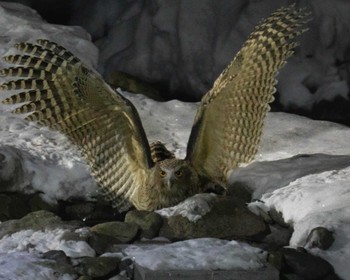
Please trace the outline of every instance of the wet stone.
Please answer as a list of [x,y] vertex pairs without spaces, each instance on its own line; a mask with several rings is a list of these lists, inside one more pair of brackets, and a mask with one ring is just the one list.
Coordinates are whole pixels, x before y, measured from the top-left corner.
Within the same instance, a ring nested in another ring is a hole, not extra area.
[[164,218],[163,224],[159,235],[167,238],[171,240],[181,240],[205,237],[211,237],[231,240],[234,239],[259,240],[264,236],[269,233],[269,229],[263,219],[250,212],[242,200],[232,197],[224,196],[217,199],[208,213],[198,220],[194,222],[180,215],[172,216],[168,218]]
[[326,276],[334,273],[333,267],[325,260],[317,256],[315,256],[303,251],[299,251],[291,248],[282,248],[281,251],[284,256],[286,264],[286,269],[292,273],[296,274],[301,277],[312,280],[321,279]]
[[9,207],[10,209],[11,200],[10,196],[4,194],[0,194],[0,221],[5,221],[9,219],[10,217],[10,212]]
[[29,199],[29,203],[30,211],[33,212],[41,210],[44,210],[49,211],[54,213],[58,213],[58,205],[51,205],[42,199],[41,195],[39,193],[36,193]]
[[90,236],[89,236],[87,241],[90,246],[95,250],[96,254],[100,255],[106,252],[111,250],[114,245],[121,244],[122,242],[118,239],[114,237],[103,234],[100,234],[95,232],[91,232]]
[[308,236],[307,239],[305,246],[307,248],[318,248],[324,250],[326,250],[330,248],[334,241],[334,236],[333,232],[323,227],[317,227],[312,230]]
[[120,259],[115,257],[85,257],[80,260],[80,264],[77,268],[78,273],[82,275],[94,278],[112,276],[118,273],[119,269],[118,269],[120,261]]
[[22,230],[26,230],[30,229],[35,230],[40,230],[60,228],[69,229],[74,229],[79,227],[79,224],[72,222],[62,222],[61,218],[50,212],[42,210],[30,213],[22,218],[17,220],[9,220],[4,222],[0,224],[0,238],[7,234],[11,234]]
[[121,222],[115,221],[117,222],[110,222],[99,224],[96,225],[91,228],[91,231],[100,234],[110,236],[119,240],[123,243],[128,243],[134,240],[135,240],[139,230],[139,226],[135,224]]
[[125,217],[125,222],[128,223],[133,223],[138,225],[141,229],[141,237],[144,237],[150,239],[156,237],[158,234],[163,222],[162,217],[158,214],[154,212],[144,211],[133,210],[128,212]]

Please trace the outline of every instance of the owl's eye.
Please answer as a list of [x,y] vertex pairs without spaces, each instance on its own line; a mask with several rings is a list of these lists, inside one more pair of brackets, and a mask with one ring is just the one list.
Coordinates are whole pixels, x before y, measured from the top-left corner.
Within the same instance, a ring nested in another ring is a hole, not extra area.
[[179,170],[175,172],[175,174],[177,177],[181,177],[183,175],[183,171]]
[[162,170],[160,172],[160,176],[163,177],[167,176],[166,175],[166,172]]

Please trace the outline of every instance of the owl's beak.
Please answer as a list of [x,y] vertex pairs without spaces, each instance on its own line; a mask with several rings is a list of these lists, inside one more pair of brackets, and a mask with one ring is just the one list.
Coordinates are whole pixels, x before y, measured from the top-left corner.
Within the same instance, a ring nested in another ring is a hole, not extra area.
[[169,190],[171,190],[173,186],[174,181],[173,178],[169,177],[171,178],[167,178],[166,183],[167,186]]

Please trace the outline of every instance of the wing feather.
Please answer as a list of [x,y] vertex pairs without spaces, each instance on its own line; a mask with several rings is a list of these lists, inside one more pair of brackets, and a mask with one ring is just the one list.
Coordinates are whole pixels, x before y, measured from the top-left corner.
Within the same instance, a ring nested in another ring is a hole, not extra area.
[[23,53],[7,56],[3,59],[16,66],[0,70],[1,75],[16,79],[0,85],[0,90],[23,90],[1,101],[5,104],[21,104],[12,112],[17,114],[30,113],[26,118],[27,119],[63,132],[79,148],[91,167],[91,171],[108,199],[120,210],[126,210],[130,205],[130,198],[141,184],[146,180],[148,172],[153,166],[149,145],[139,117],[133,105],[126,99],[111,89],[97,73],[86,68],[80,60],[64,48],[52,42],[45,40],[38,40],[36,44],[24,43],[17,44],[16,48]]
[[269,103],[273,101],[273,93],[275,92],[276,78],[279,69],[286,63],[286,59],[291,56],[296,45],[293,39],[304,31],[303,27],[308,20],[306,18],[308,14],[304,11],[296,9],[293,5],[288,7],[279,9],[259,25],[254,31],[232,61],[215,82],[212,89],[203,97],[193,125],[187,149],[187,158],[201,175],[225,186],[229,170],[233,169],[241,163],[250,162],[256,154],[261,137],[264,120],[269,109]]

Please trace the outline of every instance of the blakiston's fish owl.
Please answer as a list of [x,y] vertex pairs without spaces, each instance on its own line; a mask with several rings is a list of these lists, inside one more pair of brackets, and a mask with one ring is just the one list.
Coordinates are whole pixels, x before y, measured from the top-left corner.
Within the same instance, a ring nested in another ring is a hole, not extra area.
[[276,75],[296,46],[295,37],[303,32],[307,13],[292,6],[277,10],[257,27],[232,61],[215,82],[213,88],[202,98],[189,139],[186,159],[177,159],[161,144],[149,145],[138,114],[131,102],[120,95],[107,85],[96,71],[89,69],[74,55],[55,43],[40,38],[35,44],[27,43],[18,43],[15,47],[22,53],[3,57],[8,62],[16,66],[0,70],[2,75],[16,78],[0,85],[3,91],[19,90],[21,91],[3,100],[4,104],[22,103],[12,112],[17,113],[30,113],[26,119],[62,132],[79,148],[90,166],[92,173],[107,197],[120,211],[127,210],[132,204],[139,210],[153,210],[174,205],[186,198],[203,190],[203,186],[210,182],[226,186],[228,171],[243,163],[251,161],[256,152],[261,137],[263,124],[275,91]]

